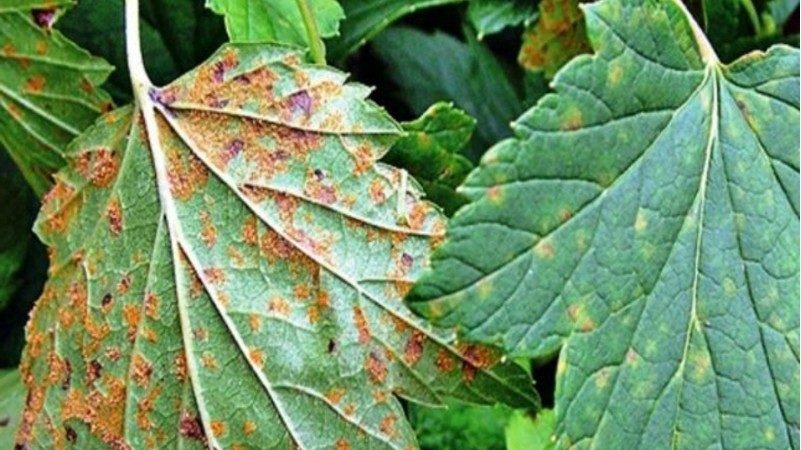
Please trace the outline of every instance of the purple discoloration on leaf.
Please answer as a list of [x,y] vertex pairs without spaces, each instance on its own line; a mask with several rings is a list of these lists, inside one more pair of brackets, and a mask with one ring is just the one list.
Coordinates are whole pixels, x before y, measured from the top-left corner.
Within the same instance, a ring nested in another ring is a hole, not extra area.
[[307,116],[311,114],[312,103],[312,99],[306,90],[302,90],[290,96],[291,107],[293,112],[301,111]]
[[49,30],[51,29],[56,17],[56,10],[53,8],[47,8],[45,9],[35,9],[31,11],[32,16],[35,23],[40,27]]

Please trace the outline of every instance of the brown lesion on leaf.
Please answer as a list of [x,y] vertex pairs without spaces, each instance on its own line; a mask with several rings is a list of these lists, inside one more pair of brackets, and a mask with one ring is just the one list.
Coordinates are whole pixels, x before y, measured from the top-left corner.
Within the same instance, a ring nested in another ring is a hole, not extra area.
[[110,233],[114,236],[119,236],[123,228],[123,212],[118,199],[115,197],[109,201],[106,210],[106,216],[108,223]]
[[46,83],[46,80],[44,76],[40,74],[36,74],[26,79],[25,83],[22,90],[25,92],[34,94],[42,91]]
[[248,314],[248,320],[249,326],[252,332],[257,332],[261,331],[262,325],[262,320],[260,315],[254,313]]
[[253,365],[258,368],[262,368],[264,364],[264,351],[258,348],[252,347],[248,351],[248,358]]
[[325,205],[331,205],[337,202],[338,198],[337,189],[327,178],[323,169],[312,169],[307,169],[304,187],[304,194],[310,198]]
[[363,345],[369,343],[371,338],[371,331],[364,312],[360,306],[354,306],[352,311],[353,315],[354,324],[358,333],[358,342]]
[[201,160],[188,151],[166,146],[167,160],[167,170],[171,194],[179,200],[185,201],[191,198],[195,193],[206,185],[209,175],[209,170]]
[[137,408],[135,416],[137,427],[141,430],[150,430],[153,426],[153,422],[150,417],[150,415],[154,409],[156,401],[161,392],[161,388],[157,386],[156,387],[148,391],[144,397],[137,401]]
[[258,220],[255,215],[249,215],[244,221],[242,228],[242,233],[243,241],[248,245],[254,246],[258,244]]
[[110,376],[105,378],[104,393],[94,389],[89,390],[88,394],[83,394],[75,389],[70,389],[63,403],[61,413],[61,420],[65,422],[74,419],[80,420],[88,425],[91,433],[101,440],[111,448],[120,449],[126,449],[130,448],[122,434],[124,428],[125,414],[126,386],[123,380]]
[[200,441],[205,444],[207,440],[205,434],[200,417],[197,415],[184,410],[182,410],[179,423],[179,434],[183,437],[188,439]]
[[151,375],[153,374],[153,368],[152,363],[139,353],[134,353],[131,364],[131,376],[135,383],[142,387],[147,386],[150,382]]
[[342,437],[343,438],[338,439],[335,444],[334,446],[334,450],[350,450],[351,448],[350,444],[349,443],[346,438]]
[[202,354],[201,359],[201,363],[204,368],[211,369],[216,369],[219,367],[218,362],[214,355],[207,351]]
[[127,304],[123,306],[122,315],[123,319],[128,328],[127,333],[127,338],[131,343],[135,340],[139,325],[140,319],[140,309],[138,306],[131,304]]
[[183,350],[176,352],[173,363],[173,372],[179,382],[182,383],[187,380],[188,373],[188,369],[187,362],[185,354]]
[[212,420],[210,423],[210,428],[212,433],[214,437],[219,437],[225,434],[227,427],[224,421],[218,420]]
[[328,402],[334,405],[336,405],[339,403],[346,393],[345,389],[339,388],[333,388],[326,392],[325,397]]
[[200,238],[201,240],[207,248],[213,247],[217,241],[217,229],[212,220],[211,215],[208,211],[200,211],[199,217],[201,225]]
[[144,308],[145,314],[148,318],[153,319],[157,319],[159,315],[159,298],[154,292],[148,291],[145,295],[144,304]]
[[257,426],[255,422],[249,419],[244,421],[242,429],[243,433],[247,436],[251,435],[252,434],[257,430]]
[[383,417],[379,425],[379,428],[382,433],[391,437],[394,437],[396,434],[395,424],[397,420],[397,415],[390,413]]
[[370,351],[367,355],[365,361],[365,368],[370,380],[374,383],[380,384],[384,383],[388,374],[388,369],[386,364],[379,353],[375,351]]
[[408,364],[413,365],[419,361],[423,354],[426,337],[420,330],[414,330],[406,343],[404,351],[404,359]]
[[122,295],[128,292],[131,286],[132,282],[132,276],[129,274],[125,274],[119,281],[116,287],[118,294]]
[[280,317],[287,317],[291,314],[292,308],[286,300],[279,296],[273,296],[268,300],[267,311],[272,314],[276,315]]

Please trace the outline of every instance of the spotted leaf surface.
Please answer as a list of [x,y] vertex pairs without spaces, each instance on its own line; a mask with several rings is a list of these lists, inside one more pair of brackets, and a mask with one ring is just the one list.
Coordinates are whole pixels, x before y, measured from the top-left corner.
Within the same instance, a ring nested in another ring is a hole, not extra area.
[[535,71],[542,71],[550,79],[566,63],[575,56],[589,51],[589,44],[578,0],[542,0],[539,5],[540,14],[535,24],[527,28],[523,37],[523,43],[518,58],[519,62],[524,68]]
[[702,34],[678,1],[604,0],[585,8],[588,31],[596,53],[573,60],[554,79],[555,94],[549,94],[515,123],[517,137],[494,146],[461,188],[473,200],[452,219],[447,240],[432,257],[433,272],[423,277],[409,296],[413,308],[448,326],[458,325],[467,340],[503,345],[513,355],[542,358],[558,353],[555,409],[557,448],[799,448],[799,215],[799,52],[783,45],[745,56],[731,65],[720,64]]
[[28,182],[39,195],[43,194],[52,183],[50,175],[63,165],[62,152],[67,143],[83,131],[103,110],[108,110],[111,105],[109,96],[97,87],[106,79],[112,68],[102,60],[91,56],[51,28],[62,8],[73,2],[66,0],[0,0],[0,143],[10,154]]
[[502,401],[535,407],[537,400],[526,374],[514,364],[501,363],[496,353],[480,346],[456,344],[450,332],[429,327],[409,312],[400,299],[426,263],[444,228],[443,218],[431,204],[420,201],[414,182],[399,170],[376,162],[400,133],[398,125],[382,110],[365,99],[369,89],[345,82],[345,75],[331,69],[300,64],[298,55],[278,46],[224,46],[209,61],[165,88],[153,89],[137,108],[123,108],[106,115],[71,145],[67,153],[69,164],[46,199],[36,229],[51,251],[50,278],[31,318],[22,370],[30,393],[17,441],[30,447],[197,448],[414,448],[415,440],[396,396],[427,404],[439,404],[447,396],[478,402]]

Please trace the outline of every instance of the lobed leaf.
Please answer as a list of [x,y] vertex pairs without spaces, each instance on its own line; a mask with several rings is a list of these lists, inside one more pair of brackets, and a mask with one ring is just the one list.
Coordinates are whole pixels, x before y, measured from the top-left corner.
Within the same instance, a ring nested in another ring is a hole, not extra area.
[[51,28],[63,8],[71,4],[71,0],[1,0],[0,5],[0,94],[0,145],[8,151],[27,181],[38,195],[43,194],[51,184],[50,174],[63,165],[62,149],[101,113],[112,107],[108,95],[98,88],[113,69],[101,59],[93,57]]
[[345,82],[345,75],[327,68],[300,63],[299,55],[280,46],[228,45],[208,61],[165,88],[155,89],[136,108],[126,107],[107,114],[68,148],[69,164],[46,199],[35,229],[51,249],[50,278],[31,318],[22,368],[29,396],[17,444],[39,448],[66,442],[77,448],[349,448],[409,448],[417,444],[396,395],[423,404],[440,404],[445,397],[536,406],[538,400],[524,371],[482,346],[456,344],[450,331],[433,328],[409,312],[400,299],[427,263],[430,250],[441,238],[445,222],[434,206],[419,200],[419,193],[401,171],[377,162],[400,133],[398,125],[366,98],[369,89]]
[[494,146],[461,188],[473,200],[451,220],[447,239],[432,258],[433,271],[422,278],[408,297],[412,307],[444,326],[459,326],[467,340],[503,345],[514,356],[545,358],[558,352],[556,403],[558,448],[799,448],[799,50],[777,45],[766,53],[752,53],[729,65],[721,64],[696,24],[679,1],[604,0],[583,9],[595,55],[577,57],[554,78],[555,94],[547,95],[515,123],[517,137]]

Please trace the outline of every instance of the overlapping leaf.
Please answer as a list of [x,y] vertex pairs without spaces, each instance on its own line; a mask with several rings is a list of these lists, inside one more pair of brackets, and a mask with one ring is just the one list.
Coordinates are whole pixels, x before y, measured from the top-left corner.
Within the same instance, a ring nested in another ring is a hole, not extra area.
[[396,123],[366,99],[367,87],[344,83],[345,75],[327,68],[300,64],[298,55],[278,46],[225,46],[206,63],[165,88],[152,90],[140,103],[141,112],[124,107],[105,116],[70,147],[67,156],[70,163],[47,198],[36,228],[51,250],[51,277],[29,323],[27,349],[22,367],[30,394],[18,441],[30,448],[68,444],[76,448],[201,448],[408,448],[416,443],[396,396],[428,404],[439,404],[446,395],[476,402],[504,401],[534,407],[537,400],[524,370],[501,361],[488,348],[453,343],[451,333],[434,329],[409,313],[400,299],[426,263],[431,247],[441,238],[443,219],[432,205],[418,200],[418,193],[402,171],[376,162],[400,133]]
[[567,62],[572,58],[580,54],[589,51],[589,46],[578,0],[544,0],[539,5],[540,13],[536,24],[528,28],[523,37],[523,44],[518,58],[521,65],[527,69],[535,71],[543,71],[549,79]]
[[111,107],[108,95],[97,88],[111,71],[111,67],[98,58],[94,58],[51,28],[62,7],[73,3],[68,0],[6,0],[0,2],[0,144],[9,152],[28,182],[39,195],[51,185],[50,174],[63,164],[61,153],[64,146],[94,120],[99,113]]
[[470,21],[476,29],[479,39],[487,35],[499,32],[505,28],[522,24],[528,25],[536,19],[538,12],[536,0],[471,0],[468,7],[467,16]]
[[720,64],[700,30],[678,1],[604,0],[584,9],[595,55],[576,58],[553,80],[556,94],[548,95],[516,123],[517,138],[493,147],[462,188],[474,200],[451,220],[448,239],[432,258],[433,272],[423,277],[409,296],[413,307],[445,325],[459,325],[467,339],[503,345],[515,355],[544,358],[559,351],[556,398],[558,447],[631,448],[799,448],[799,52],[781,45],[765,53],[752,53],[729,65]]
[[403,123],[402,127],[405,133],[391,148],[383,160],[389,164],[404,168],[420,182],[428,198],[441,207],[449,216],[465,203],[467,199],[455,191],[473,167],[472,163],[459,153],[468,143],[475,127],[476,121],[464,112],[456,108],[451,104],[442,102],[433,105],[419,118],[413,121]]
[[[206,0],[207,6],[217,13],[224,15],[227,30],[232,42],[273,42],[308,47],[309,43],[308,34],[298,5],[297,0]],[[310,5],[321,37],[331,37],[338,34],[339,22],[345,17],[342,8],[336,0],[310,0]]]
[[20,421],[25,399],[25,391],[19,373],[16,369],[4,369],[0,371],[0,447],[9,449],[14,447],[14,431]]

